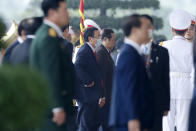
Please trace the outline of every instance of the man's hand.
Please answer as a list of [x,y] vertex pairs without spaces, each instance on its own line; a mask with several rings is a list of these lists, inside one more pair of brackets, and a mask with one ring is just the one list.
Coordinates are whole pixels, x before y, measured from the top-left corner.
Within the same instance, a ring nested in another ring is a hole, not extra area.
[[169,111],[164,111],[163,116],[167,116]]
[[99,101],[99,107],[102,108],[105,104],[105,96],[104,98],[100,98]]
[[94,86],[94,82],[93,82],[89,85],[84,85],[84,87],[89,88]]
[[65,123],[66,119],[66,112],[65,114],[64,110],[62,110],[58,112],[53,112],[53,117],[52,121],[58,125],[59,126],[60,126]]
[[128,123],[128,131],[140,131],[140,121],[136,119],[134,120],[130,120]]

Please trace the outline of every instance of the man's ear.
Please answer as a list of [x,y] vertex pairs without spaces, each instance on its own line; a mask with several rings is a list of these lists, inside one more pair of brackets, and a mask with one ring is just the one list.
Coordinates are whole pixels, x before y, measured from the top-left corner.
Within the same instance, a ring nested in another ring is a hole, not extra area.
[[107,41],[109,39],[106,37],[104,37],[103,41]]
[[172,27],[172,32],[175,33],[174,27],[173,29]]
[[91,42],[92,41],[92,37],[88,37],[88,41]]
[[26,34],[24,30],[21,31],[21,36],[24,41],[26,38]]
[[137,29],[138,28],[133,27],[131,31],[130,29],[130,33],[132,34],[136,33]]
[[25,31],[23,29],[21,32],[21,36],[25,36]]

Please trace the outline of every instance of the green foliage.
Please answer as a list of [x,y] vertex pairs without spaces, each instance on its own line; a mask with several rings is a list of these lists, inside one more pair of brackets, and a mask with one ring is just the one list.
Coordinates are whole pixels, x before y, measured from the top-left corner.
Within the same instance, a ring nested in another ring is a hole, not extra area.
[[154,39],[157,40],[167,40],[166,36],[164,35],[158,35],[154,34]]
[[[118,18],[103,16],[98,16],[100,17],[90,18],[89,16],[89,19],[93,19],[94,20],[100,25],[101,25],[101,28],[112,28],[119,29],[117,28],[121,27],[121,23],[123,19],[124,18]],[[76,17],[71,18],[71,22],[70,20],[71,25],[74,25],[74,27],[79,28],[80,20],[80,18]],[[114,22],[115,20],[115,24]]]
[[6,27],[4,23],[2,18],[0,18],[0,48],[4,48],[6,44],[3,42],[1,38],[5,35]]
[[2,18],[0,18],[0,38],[1,38],[5,35],[6,27],[4,23]]
[[49,105],[49,95],[47,89],[47,85],[40,75],[34,71],[31,70],[27,68],[17,67],[18,68],[8,67],[1,67],[0,70],[0,130],[3,131],[26,131],[30,129],[38,128],[41,125],[47,109]]
[[157,30],[161,29],[164,25],[162,18],[155,16],[151,16],[153,17],[154,25],[155,29]]
[[[120,0],[85,0],[84,8],[87,9],[104,9],[104,8],[108,9],[113,8],[111,9],[119,8],[126,9],[124,8],[129,9],[134,9],[145,8],[149,8],[158,9],[159,7],[160,2],[157,0],[122,0],[124,1]],[[80,0],[67,0],[68,6],[72,8],[77,9],[79,6]]]
[[[134,10],[139,9],[150,8],[155,10],[160,8],[160,4],[159,0],[85,0],[84,6],[85,10],[92,9],[98,9],[100,13],[99,14],[98,16],[93,16],[93,18],[87,17],[94,20],[103,28],[110,28],[118,30],[121,29],[121,23],[123,19],[123,13],[121,18],[118,18],[112,17],[115,16],[116,11],[117,7],[118,9],[129,10],[129,9]],[[161,18],[154,16],[153,15],[155,29],[158,30],[162,28],[163,26],[163,21]],[[81,0],[67,0],[68,6],[70,8],[74,9],[78,9],[80,1]],[[79,29],[80,18],[76,17],[71,17],[71,19],[70,24],[73,26],[78,28]],[[110,16],[107,15],[107,11],[108,9],[112,9],[112,16]],[[119,34],[118,34],[117,36],[123,36]]]
[[[119,18],[114,17],[117,13],[119,16],[119,12],[116,12],[120,9],[126,10],[130,10],[130,13],[132,13],[131,10],[145,9],[148,8],[152,10],[155,10],[160,8],[160,1],[158,0],[85,0],[84,5],[85,13],[87,10],[89,14],[91,11],[92,10],[96,10],[98,15],[96,15],[92,17],[86,17],[94,20],[103,28],[110,28],[118,30],[121,29],[121,23],[125,15],[124,15],[122,11],[122,17],[117,17]],[[40,4],[41,0],[31,0],[30,8],[28,8],[27,12],[35,12],[36,15],[40,10]],[[69,10],[70,9],[73,9],[74,13],[78,11],[80,0],[66,0],[68,5]],[[80,20],[79,15],[77,16],[73,16],[71,13],[70,15],[71,19],[70,21],[70,25],[79,29]],[[153,16],[155,28],[157,30],[163,28],[163,20],[160,18],[156,16]],[[109,15],[107,11],[111,12],[110,13]]]

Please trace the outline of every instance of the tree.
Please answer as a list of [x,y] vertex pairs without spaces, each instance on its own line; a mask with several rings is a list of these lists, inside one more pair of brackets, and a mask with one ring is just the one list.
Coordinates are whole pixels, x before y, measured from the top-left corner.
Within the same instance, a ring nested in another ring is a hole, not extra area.
[[[119,32],[121,27],[121,21],[122,21],[124,16],[127,16],[123,13],[128,11],[133,12],[135,11],[133,10],[147,9],[152,10],[156,10],[160,8],[160,4],[159,0],[85,0],[84,6],[86,14],[85,12],[86,19],[87,18],[90,18],[94,20],[103,28],[109,27],[114,29],[118,32],[116,33],[122,33],[120,32]],[[163,26],[163,20],[160,18],[156,16],[153,16],[155,28],[158,30],[162,28]],[[78,8],[80,0],[67,0],[68,6],[74,10],[78,10]],[[71,22],[70,20],[71,25],[75,26],[75,27],[79,28],[80,19],[79,14],[78,16],[72,17],[71,18]],[[92,17],[92,16],[89,17],[89,13],[90,14],[92,10],[96,10],[98,15]],[[120,18],[116,16],[120,14]]]
[[[152,11],[156,10],[160,8],[160,4],[159,0],[85,0],[84,6],[85,10],[85,16],[86,18],[90,18],[94,20],[103,28],[110,28],[115,29],[116,33],[121,33],[121,35],[118,34],[117,38],[118,37],[122,36],[121,25],[124,16],[125,16],[136,11],[140,12],[141,9],[147,9],[151,11]],[[71,19],[69,24],[79,29],[80,19],[80,17],[78,11],[80,0],[67,0],[68,7],[70,10],[70,17]],[[38,14],[40,14],[40,4],[42,0],[31,0],[30,2],[30,6],[31,7],[27,8],[29,13]],[[157,16],[153,16],[155,28],[158,30],[162,28],[163,26],[163,20]],[[96,13],[96,14],[92,16],[92,12]],[[142,12],[140,13],[144,13],[146,12]]]
[[0,49],[4,47],[5,47],[5,43],[3,42],[2,37],[5,36],[6,27],[4,23],[2,18],[0,18]]
[[43,0],[30,0],[29,5],[26,9],[26,11],[22,14],[24,18],[25,17],[40,16],[43,14],[41,10],[41,1]]

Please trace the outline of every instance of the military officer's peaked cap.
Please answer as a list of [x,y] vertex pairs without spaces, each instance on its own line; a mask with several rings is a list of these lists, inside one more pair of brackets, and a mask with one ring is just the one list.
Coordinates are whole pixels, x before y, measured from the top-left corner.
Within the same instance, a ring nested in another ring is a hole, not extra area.
[[101,30],[101,29],[99,25],[94,21],[90,19],[86,19],[84,22],[84,24],[85,28],[94,27],[98,29],[100,32]]
[[174,10],[170,15],[169,22],[171,27],[176,30],[182,31],[188,29],[188,28],[191,24],[191,15],[187,12],[181,9],[176,9],[178,10]]

